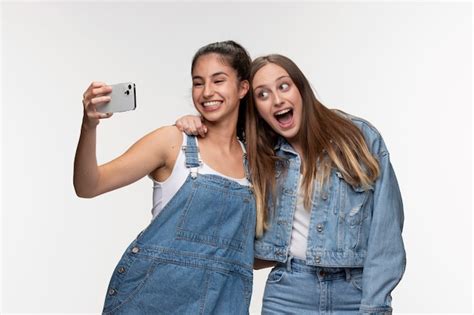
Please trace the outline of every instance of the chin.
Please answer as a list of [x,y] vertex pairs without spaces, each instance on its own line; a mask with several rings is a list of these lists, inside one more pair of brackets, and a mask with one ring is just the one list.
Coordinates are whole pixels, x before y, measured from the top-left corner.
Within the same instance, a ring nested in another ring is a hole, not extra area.
[[212,116],[216,116],[212,114],[214,113],[209,113],[200,109],[196,108],[196,109],[201,117],[202,117],[206,120],[212,120]]
[[297,137],[297,133],[296,133],[290,132],[292,133],[282,133],[281,136],[283,136],[286,140],[290,141],[296,138]]
[[203,119],[208,122],[217,122],[223,119],[223,115],[219,113],[202,113],[202,112],[200,113]]
[[298,135],[297,128],[294,127],[288,130],[283,130],[279,128],[275,128],[274,131],[281,136],[288,140],[295,138]]

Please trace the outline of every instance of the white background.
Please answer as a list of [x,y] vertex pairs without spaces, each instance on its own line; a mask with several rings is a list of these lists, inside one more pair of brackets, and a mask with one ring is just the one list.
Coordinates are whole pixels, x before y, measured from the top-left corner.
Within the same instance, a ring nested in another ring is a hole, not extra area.
[[[113,83],[128,81],[137,83],[137,111],[115,115],[98,126],[98,162],[103,163],[119,155],[144,134],[160,126],[173,123],[179,115],[194,112],[190,95],[190,63],[195,50],[213,41],[232,39],[244,45],[254,57],[269,53],[282,53],[293,59],[305,73],[323,103],[367,119],[377,127],[384,137],[400,184],[405,206],[404,234],[408,263],[404,278],[393,293],[395,313],[471,313],[472,217],[472,150],[471,73],[472,61],[471,4],[413,2],[345,3],[141,3],[112,2],[90,3],[20,3],[2,3],[2,63],[1,136],[2,252],[1,313],[99,313],[112,271],[127,245],[151,220],[152,182],[145,178],[132,185],[93,199],[81,199],[75,196],[72,184],[73,161],[82,115],[82,93],[93,79]],[[255,276],[251,313],[259,314],[267,271],[257,271]]]

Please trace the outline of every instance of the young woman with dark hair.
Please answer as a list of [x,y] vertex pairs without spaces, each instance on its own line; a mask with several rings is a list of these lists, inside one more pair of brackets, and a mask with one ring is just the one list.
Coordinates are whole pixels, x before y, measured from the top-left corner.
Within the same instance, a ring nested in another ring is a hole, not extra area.
[[154,185],[153,202],[153,220],[126,249],[111,278],[103,310],[104,314],[224,314],[231,310],[233,314],[247,314],[252,290],[253,262],[253,244],[255,232],[255,202],[246,173],[245,147],[237,138],[238,132],[239,108],[245,112],[249,83],[250,57],[243,47],[232,41],[210,44],[200,49],[194,56],[191,69],[193,103],[207,123],[208,133],[204,139],[184,135],[174,126],[162,127],[143,137],[121,156],[99,167],[96,160],[96,130],[100,120],[112,116],[96,112],[96,106],[109,102],[111,87],[104,83],[93,82],[83,95],[84,114],[81,133],[74,164],[74,185],[78,196],[88,198],[125,186],[147,175],[152,179]]

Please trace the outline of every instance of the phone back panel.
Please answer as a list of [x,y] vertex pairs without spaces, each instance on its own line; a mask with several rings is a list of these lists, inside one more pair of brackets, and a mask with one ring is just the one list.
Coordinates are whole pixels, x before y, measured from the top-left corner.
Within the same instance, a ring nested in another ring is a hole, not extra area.
[[111,95],[109,94],[111,98],[110,102],[101,106],[97,106],[97,111],[105,113],[108,112],[122,112],[136,109],[136,97],[135,84],[131,82],[125,82],[127,83],[122,83],[111,85],[112,89]]

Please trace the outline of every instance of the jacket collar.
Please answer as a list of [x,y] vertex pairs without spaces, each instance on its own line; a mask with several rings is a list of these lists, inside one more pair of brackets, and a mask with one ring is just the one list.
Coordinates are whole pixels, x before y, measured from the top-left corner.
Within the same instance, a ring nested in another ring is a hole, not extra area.
[[288,153],[290,153],[294,155],[298,155],[298,154],[294,149],[287,141],[284,137],[279,137],[276,144],[275,143],[274,150],[275,152],[282,151]]

